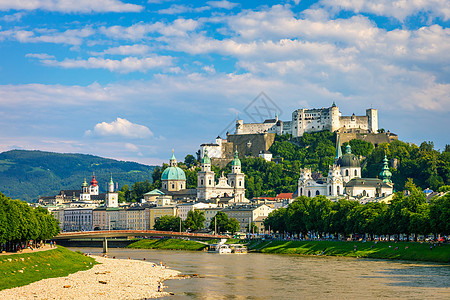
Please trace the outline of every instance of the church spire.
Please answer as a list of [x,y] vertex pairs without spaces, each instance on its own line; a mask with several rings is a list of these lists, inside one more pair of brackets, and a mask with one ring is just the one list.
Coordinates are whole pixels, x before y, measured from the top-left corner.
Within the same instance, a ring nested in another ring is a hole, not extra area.
[[340,142],[340,136],[338,132],[337,136],[336,149],[336,153],[335,160],[339,159],[342,155],[342,152]]
[[392,173],[390,172],[388,164],[388,160],[386,156],[386,154],[383,160],[383,168],[379,175],[380,175],[381,179],[382,177],[383,182],[388,183],[392,183],[391,176],[392,178]]

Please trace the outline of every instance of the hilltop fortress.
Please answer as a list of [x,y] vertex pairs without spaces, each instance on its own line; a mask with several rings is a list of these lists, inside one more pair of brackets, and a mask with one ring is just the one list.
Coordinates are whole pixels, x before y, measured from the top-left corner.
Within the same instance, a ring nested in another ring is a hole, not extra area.
[[212,143],[204,144],[200,145],[199,160],[203,157],[205,152],[208,152],[213,164],[223,167],[233,159],[234,150],[237,149],[241,157],[248,156],[255,157],[260,156],[270,161],[271,155],[268,151],[275,139],[276,135],[290,134],[294,138],[303,136],[304,133],[309,133],[327,130],[331,132],[339,131],[341,143],[347,142],[353,139],[358,139],[370,142],[376,146],[381,143],[388,143],[399,138],[395,134],[388,132],[378,133],[378,113],[377,109],[371,108],[366,109],[366,115],[357,117],[354,113],[350,116],[342,116],[338,106],[333,102],[332,106],[327,108],[313,109],[298,109],[292,112],[291,120],[285,121],[279,120],[277,115],[272,119],[268,119],[261,123],[246,123],[242,120],[236,120],[236,128],[234,134],[227,133],[226,140],[219,137]]
[[277,116],[273,119],[266,120],[262,123],[250,123],[244,124],[243,120],[237,120],[236,125],[236,130],[235,134],[244,134],[273,133],[279,135],[286,134],[290,134],[294,137],[300,137],[305,133],[327,130],[333,132],[337,131],[346,132],[369,133],[377,133],[378,129],[378,117],[377,110],[372,108],[366,109],[366,116],[355,116],[355,114],[348,116],[343,116],[334,102],[332,106],[328,108],[314,109],[301,109],[295,110],[292,114],[292,119],[289,121],[279,121]]

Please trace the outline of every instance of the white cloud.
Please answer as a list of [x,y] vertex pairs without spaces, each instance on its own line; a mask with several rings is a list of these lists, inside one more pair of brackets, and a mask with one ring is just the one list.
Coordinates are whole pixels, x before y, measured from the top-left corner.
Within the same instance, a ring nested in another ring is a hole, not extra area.
[[124,3],[118,0],[79,0],[75,1],[71,0],[24,0],[20,1],[0,0],[0,10],[43,10],[56,12],[69,13],[79,12],[80,13],[105,12],[138,12],[142,11],[144,7],[139,5]]
[[231,9],[232,9],[238,5],[237,3],[234,3],[224,0],[220,1],[211,1],[205,2],[212,7],[217,8],[221,8],[230,10]]
[[150,47],[146,45],[140,44],[136,44],[134,45],[124,45],[116,47],[109,48],[101,52],[90,52],[94,55],[102,55],[106,54],[113,55],[144,55],[150,52]]
[[134,144],[130,143],[125,143],[125,148],[128,150],[135,152],[139,152],[139,147]]
[[172,58],[168,56],[154,56],[150,57],[141,58],[131,57],[127,57],[121,60],[117,60],[93,57],[91,57],[85,60],[81,59],[66,59],[62,61],[51,60],[42,60],[41,62],[47,65],[60,67],[69,69],[70,68],[99,69],[106,69],[112,72],[128,73],[131,72],[145,72],[151,69],[166,67],[172,65]]
[[443,17],[446,22],[450,17],[450,2],[447,0],[429,0],[425,1],[421,0],[379,0],[375,1],[369,0],[321,0],[319,4],[331,9],[335,12],[342,10],[352,11],[356,13],[369,13],[381,16],[393,17],[401,21],[403,21],[409,16],[415,15],[421,12],[426,12],[435,17]]
[[171,23],[158,22],[150,24],[146,23],[138,23],[128,27],[119,26],[103,27],[100,28],[100,32],[105,35],[111,38],[119,40],[138,40],[145,39],[149,33],[158,33],[162,35],[169,36],[186,36],[188,32],[196,30],[199,26],[199,22],[195,20],[179,18],[175,20]]
[[145,126],[133,123],[125,119],[119,118],[110,123],[103,122],[96,124],[93,130],[88,130],[84,133],[87,135],[102,136],[119,136],[127,138],[135,138],[142,139],[147,138],[153,136],[153,134],[149,128]]
[[6,22],[13,22],[20,21],[21,19],[24,15],[24,13],[20,12],[10,15],[6,15],[0,18],[0,20],[2,20]]
[[28,53],[30,54],[26,54],[25,57],[36,58],[42,60],[52,59],[56,58],[52,55],[51,55],[44,53]]
[[161,14],[175,15],[178,14],[189,13],[196,12],[197,13],[205,11],[210,9],[211,8],[207,6],[199,7],[195,8],[190,6],[174,4],[175,5],[172,5],[168,8],[158,10],[158,13]]
[[60,44],[77,45],[82,45],[83,39],[93,35],[95,31],[90,27],[86,27],[81,29],[73,29],[67,30],[63,32],[59,32],[55,30],[45,29],[35,29],[34,31],[15,29],[10,30],[0,31],[0,40],[7,39],[12,39],[22,43],[39,43],[39,42]]

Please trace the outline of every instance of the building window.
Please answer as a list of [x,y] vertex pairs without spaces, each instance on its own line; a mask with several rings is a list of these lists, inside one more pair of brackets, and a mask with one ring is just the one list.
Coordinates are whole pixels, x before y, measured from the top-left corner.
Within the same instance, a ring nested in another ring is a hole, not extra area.
[[311,197],[311,191],[308,191],[308,197]]
[[201,180],[201,184],[203,187],[204,182],[202,178]]
[[319,195],[320,195],[320,191],[318,189],[316,192],[316,196]]
[[172,189],[176,188],[175,187],[174,183],[173,185],[172,183]]
[[346,175],[344,176],[349,176],[349,171],[347,169],[345,173]]
[[354,171],[354,172],[355,177],[356,176],[358,175],[357,170]]
[[331,196],[332,192],[332,187],[330,185],[329,189],[329,193]]
[[209,185],[212,185],[212,183],[210,179],[209,181]]
[[300,188],[300,197],[303,193],[302,192],[302,188]]
[[339,196],[340,192],[340,188],[341,187],[337,186],[337,193]]

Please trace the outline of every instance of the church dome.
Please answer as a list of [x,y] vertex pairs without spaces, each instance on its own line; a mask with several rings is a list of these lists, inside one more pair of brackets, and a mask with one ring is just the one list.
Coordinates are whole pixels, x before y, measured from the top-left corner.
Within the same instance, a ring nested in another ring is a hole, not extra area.
[[165,169],[161,177],[161,180],[186,180],[185,172],[182,169],[177,166],[177,162],[173,152],[172,158],[170,160],[170,165],[169,167]]
[[98,183],[96,179],[95,180],[95,175],[93,175],[93,178],[90,183],[92,187],[93,185],[94,187],[97,186]]
[[346,153],[339,158],[337,162],[338,165],[342,168],[359,168],[360,166],[360,162],[358,158],[358,157],[351,153],[351,147],[352,146],[348,145],[346,147]]
[[86,179],[85,177],[83,184],[82,182],[82,187],[88,187],[88,182],[87,184]]
[[161,180],[186,180],[185,172],[180,168],[175,166],[171,167],[169,167],[165,169],[161,177]]

